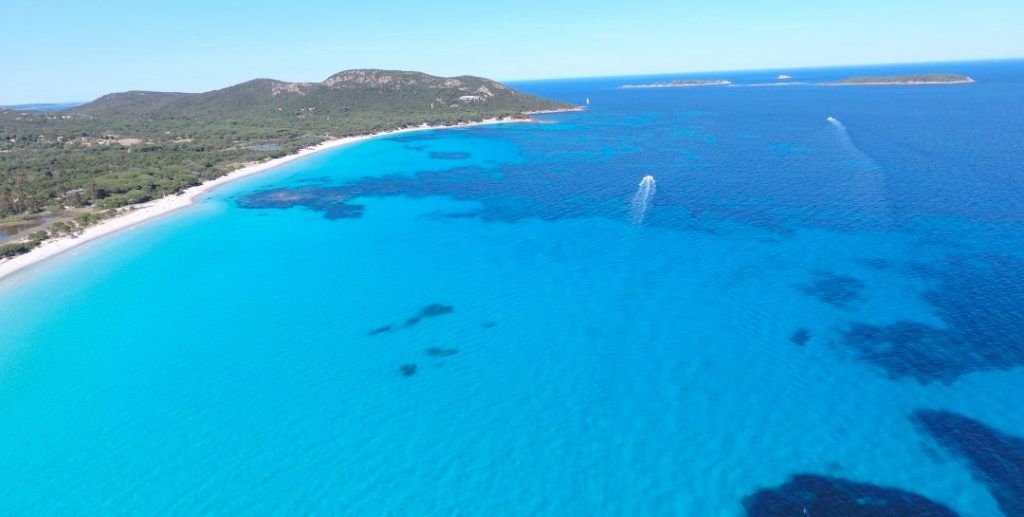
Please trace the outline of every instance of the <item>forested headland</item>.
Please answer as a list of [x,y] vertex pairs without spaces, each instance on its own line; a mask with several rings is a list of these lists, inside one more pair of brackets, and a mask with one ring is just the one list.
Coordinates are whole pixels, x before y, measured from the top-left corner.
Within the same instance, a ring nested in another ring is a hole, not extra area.
[[[72,109],[49,111],[0,109],[0,226],[34,221],[47,222],[44,233],[34,233],[39,240],[49,234],[70,233],[112,214],[113,209],[170,195],[222,175],[245,164],[280,157],[327,140],[423,124],[444,125],[501,117],[522,117],[528,112],[571,109],[575,106],[522,93],[495,81],[471,76],[443,78],[415,72],[366,69],[340,72],[319,83],[294,83],[262,78],[203,94],[134,91],[111,94]],[[25,251],[34,239],[27,243],[0,245],[0,257]]]

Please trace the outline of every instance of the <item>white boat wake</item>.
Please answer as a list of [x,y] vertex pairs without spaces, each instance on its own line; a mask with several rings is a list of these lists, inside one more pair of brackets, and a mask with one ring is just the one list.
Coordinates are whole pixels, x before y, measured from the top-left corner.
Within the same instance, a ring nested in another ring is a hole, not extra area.
[[647,175],[643,177],[638,186],[638,190],[634,195],[632,201],[632,216],[635,224],[642,224],[656,190],[656,181],[652,175]]

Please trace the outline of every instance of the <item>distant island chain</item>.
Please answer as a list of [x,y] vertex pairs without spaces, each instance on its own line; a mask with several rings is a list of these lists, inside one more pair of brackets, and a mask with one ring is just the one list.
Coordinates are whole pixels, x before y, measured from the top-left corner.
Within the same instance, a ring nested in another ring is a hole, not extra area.
[[[967,84],[975,82],[972,77],[956,74],[912,74],[908,75],[882,76],[863,76],[851,77],[834,81],[815,83],[819,86],[854,86],[917,85],[942,84]],[[677,88],[719,86],[762,86],[803,85],[809,83],[795,82],[789,82],[792,76],[785,74],[779,74],[776,79],[780,82],[772,83],[736,84],[726,79],[681,79],[644,84],[626,84],[619,87],[624,89]]]

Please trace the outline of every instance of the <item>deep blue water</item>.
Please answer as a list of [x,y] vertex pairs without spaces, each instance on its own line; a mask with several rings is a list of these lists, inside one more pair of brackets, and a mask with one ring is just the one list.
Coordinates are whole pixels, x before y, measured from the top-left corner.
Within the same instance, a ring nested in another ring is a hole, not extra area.
[[[193,208],[79,249],[0,284],[0,494],[4,514],[236,514],[307,513],[390,515],[788,515],[1020,515],[1024,508],[1024,236],[1024,61],[683,75],[732,80],[730,87],[622,90],[619,85],[667,80],[666,76],[530,82],[516,85],[534,93],[592,105],[587,112],[541,116],[543,122],[412,133],[325,152],[217,190]],[[963,72],[979,82],[951,86],[823,87],[815,83],[856,74]],[[657,181],[653,195],[634,199],[645,174]],[[801,84],[763,87],[785,71]]]

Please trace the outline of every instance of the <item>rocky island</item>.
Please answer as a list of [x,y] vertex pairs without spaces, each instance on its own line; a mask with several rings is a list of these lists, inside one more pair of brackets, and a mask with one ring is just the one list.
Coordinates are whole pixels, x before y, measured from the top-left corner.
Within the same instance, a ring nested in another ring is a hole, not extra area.
[[832,82],[823,83],[823,85],[830,86],[863,85],[867,86],[888,85],[913,85],[936,84],[964,84],[976,82],[971,77],[957,74],[913,74],[911,75],[883,76],[868,76],[854,77]]
[[635,84],[623,85],[619,88],[627,89],[638,88],[668,88],[689,87],[712,86],[727,86],[733,83],[729,80],[713,80],[691,79],[685,80],[676,80],[646,84]]

